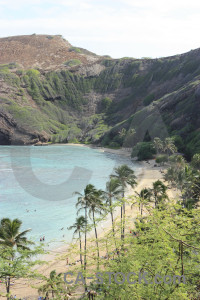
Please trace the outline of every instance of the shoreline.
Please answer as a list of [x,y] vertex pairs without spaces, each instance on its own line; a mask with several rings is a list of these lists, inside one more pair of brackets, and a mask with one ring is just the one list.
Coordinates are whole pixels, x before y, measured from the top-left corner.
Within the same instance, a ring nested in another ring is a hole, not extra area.
[[92,144],[83,144],[67,143],[59,144],[61,143],[56,143],[54,144],[50,144],[47,146],[69,146],[84,147],[88,147],[88,148],[100,150],[102,152],[106,152],[110,153],[124,156],[131,159],[131,148],[126,148],[114,149],[100,146],[96,146]]
[[[71,241],[52,249],[46,251],[50,252],[42,256],[41,260],[45,261],[47,264],[37,267],[37,271],[46,276],[49,276],[49,274],[52,270],[56,270],[57,273],[64,273],[70,267],[66,263],[66,259],[69,255],[69,261],[70,263],[77,260],[77,255],[72,258],[70,256],[69,249],[78,243]],[[156,160],[152,160],[148,162],[134,162],[139,165],[137,177],[137,185],[134,189],[130,188],[126,191],[125,197],[129,198],[135,194],[135,192],[140,192],[142,188],[147,187],[151,187],[153,182],[159,179],[162,179],[163,175],[160,171],[162,167],[154,167],[155,161]],[[31,288],[31,281],[27,280],[20,280],[15,282],[15,285],[12,289],[12,294],[16,294],[20,298],[27,297],[29,298],[38,297],[37,289]],[[110,153],[124,156],[130,158],[131,162],[130,151],[123,149],[112,149],[101,147],[94,147],[89,145],[79,144],[65,144],[69,146],[88,147],[102,151]],[[97,229],[99,238],[104,237],[106,233],[110,230],[112,225],[111,222],[110,215],[108,215],[105,220],[99,223]],[[139,212],[137,205],[132,209],[130,205],[127,205],[126,211],[126,215],[132,219],[136,218]],[[88,233],[88,239],[92,245],[95,235],[93,230]],[[117,207],[114,216],[115,220],[120,217],[120,207]],[[37,280],[37,285],[42,283],[42,280]]]
[[[123,156],[129,159],[130,159],[130,162],[135,164],[138,165],[137,169],[135,170],[135,174],[139,180],[138,179],[138,183],[142,178],[144,172],[144,168],[147,167],[144,162],[135,161],[131,161],[131,152],[125,149],[113,149],[102,147],[95,146],[91,145],[80,144],[68,143],[60,144],[56,143],[58,144],[52,144],[49,146],[72,146],[85,147],[98,150],[101,152],[105,152],[118,155]],[[98,224],[97,229],[99,235],[101,235],[102,234],[104,230],[108,230],[110,229],[112,225],[111,223],[110,216],[108,215],[105,220],[104,220]],[[49,252],[56,253],[60,253],[61,254],[67,250],[73,242],[73,240],[64,244],[59,245],[51,249],[47,250]],[[44,260],[46,261],[50,261],[54,255],[49,254],[45,254],[47,255],[44,255]],[[120,213],[120,208],[117,208],[114,214],[115,219],[119,217]],[[88,237],[89,239],[93,239],[95,237],[95,233],[92,231],[88,233]],[[125,197],[129,196],[131,191],[127,191]]]

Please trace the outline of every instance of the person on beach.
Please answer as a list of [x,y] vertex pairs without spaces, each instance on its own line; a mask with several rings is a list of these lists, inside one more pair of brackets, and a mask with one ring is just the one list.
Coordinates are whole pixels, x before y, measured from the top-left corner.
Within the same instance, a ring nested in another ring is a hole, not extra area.
[[66,260],[66,265],[70,264],[69,263],[68,257]]

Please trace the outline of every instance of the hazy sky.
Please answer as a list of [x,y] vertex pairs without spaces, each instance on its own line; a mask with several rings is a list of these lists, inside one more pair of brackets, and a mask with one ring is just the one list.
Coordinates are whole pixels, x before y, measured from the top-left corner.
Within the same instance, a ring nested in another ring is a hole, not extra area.
[[0,0],[0,37],[28,34],[60,34],[69,41],[73,45],[82,47],[101,55],[109,55],[115,58],[128,56],[133,57],[154,57],[169,56],[174,54],[181,53],[200,47],[200,0],[108,0]]

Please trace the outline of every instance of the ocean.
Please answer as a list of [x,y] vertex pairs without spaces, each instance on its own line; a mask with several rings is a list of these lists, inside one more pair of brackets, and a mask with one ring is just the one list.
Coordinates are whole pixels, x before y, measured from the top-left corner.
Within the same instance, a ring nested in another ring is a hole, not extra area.
[[39,242],[41,237],[45,236],[45,241],[50,248],[54,248],[64,242],[71,242],[73,232],[66,229],[73,224],[77,216],[76,203],[78,196],[73,193],[78,192],[82,193],[87,183],[94,184],[97,189],[104,189],[111,173],[112,173],[114,168],[122,164],[127,164],[136,171],[136,175],[139,171],[139,166],[126,157],[121,156],[103,151],[99,149],[94,149],[86,147],[63,145],[54,145],[41,147],[29,146],[0,146],[0,219],[7,217],[12,219],[17,218],[23,222],[22,229],[24,230],[30,228],[32,229],[28,237],[35,242]]

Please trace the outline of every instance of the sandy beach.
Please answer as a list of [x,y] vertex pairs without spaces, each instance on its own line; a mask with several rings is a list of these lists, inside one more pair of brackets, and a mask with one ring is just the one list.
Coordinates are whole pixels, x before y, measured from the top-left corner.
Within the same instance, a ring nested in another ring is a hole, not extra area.
[[[78,259],[79,258],[77,253],[71,256],[69,250],[72,245],[66,244],[56,249],[52,250],[46,255],[42,259],[49,263],[39,267],[38,270],[42,275],[48,276],[51,271],[54,270],[58,273],[67,271],[69,267],[66,263],[67,258],[69,259],[69,263]],[[148,162],[140,162],[140,172],[137,176],[137,181],[138,183],[135,189],[129,188],[127,191],[125,197],[128,199],[135,195],[135,192],[140,192],[142,188],[148,187],[146,188],[152,187],[152,183],[157,180],[163,178],[163,170],[161,173],[161,167],[154,167],[156,161],[152,160]],[[38,295],[37,289],[31,287],[29,280],[26,279],[22,280],[15,280],[12,286],[12,295],[16,295],[18,298],[33,299],[37,299]],[[111,228],[111,222],[109,214],[106,219],[98,225],[98,233],[100,238],[104,236]],[[101,151],[103,151],[125,156],[130,157],[131,152],[127,149],[122,149],[116,150],[112,149],[95,147]],[[126,215],[132,219],[137,217],[138,213],[139,213],[138,206],[131,208],[131,206],[127,204],[126,211]],[[91,247],[94,243],[94,234],[92,231],[88,236],[90,240]],[[169,190],[169,196],[174,198],[178,197],[175,191]],[[116,220],[119,216],[120,212],[120,208],[118,207],[115,212],[114,216]],[[34,283],[35,286],[39,287],[43,282],[37,279]],[[88,147],[88,145],[75,144],[76,146],[83,147]],[[6,291],[2,285],[0,288],[1,293]],[[104,255],[106,249],[103,249],[99,255]],[[0,297],[0,299],[5,299],[4,297]],[[75,145],[73,144],[65,144],[68,145]],[[95,148],[94,147],[89,145],[89,147]],[[75,245],[75,242],[72,244]]]

